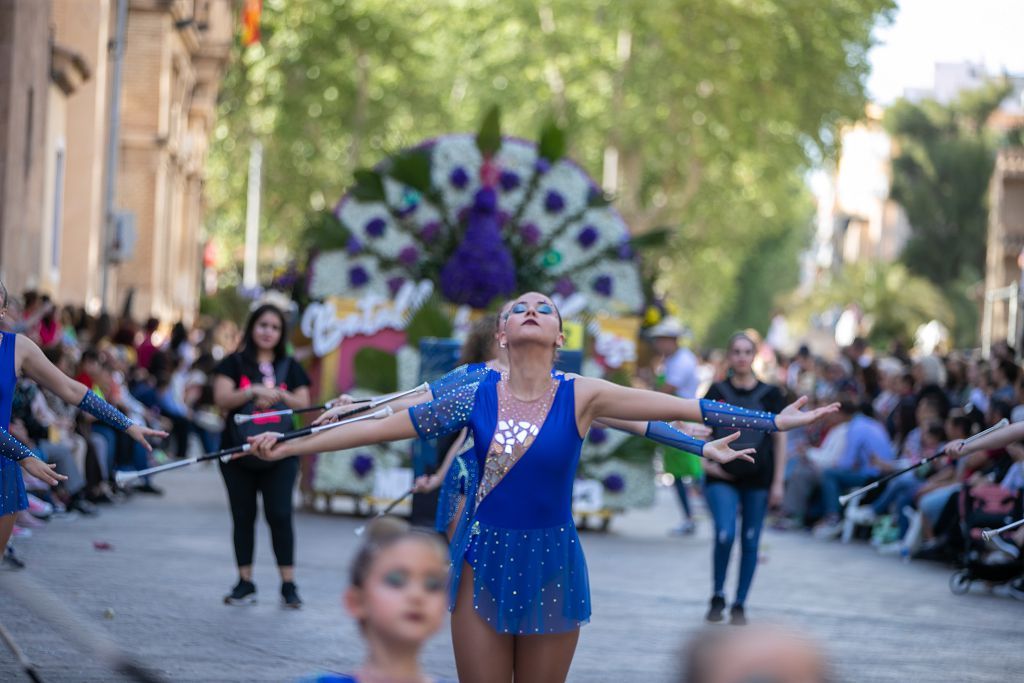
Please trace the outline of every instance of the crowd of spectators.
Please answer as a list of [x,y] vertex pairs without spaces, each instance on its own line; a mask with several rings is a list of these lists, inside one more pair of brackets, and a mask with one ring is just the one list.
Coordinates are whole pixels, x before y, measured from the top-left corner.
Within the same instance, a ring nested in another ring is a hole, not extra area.
[[[1012,347],[997,342],[983,358],[981,353],[913,354],[897,344],[882,352],[860,337],[830,360],[813,354],[805,345],[789,358],[761,343],[756,367],[761,378],[786,390],[788,401],[805,394],[814,406],[838,400],[841,411],[811,428],[789,433],[784,496],[769,522],[777,530],[809,530],[819,539],[868,540],[881,553],[960,564],[978,533],[965,524],[965,495],[985,497],[987,489],[996,491],[1002,515],[1019,519],[1024,488],[1024,444],[1016,443],[1002,449],[974,453],[957,460],[945,455],[946,444],[972,436],[1005,418],[1013,422],[1024,420],[1024,373]],[[1020,563],[1024,533],[991,542],[980,554],[995,561]],[[867,483],[936,455],[934,459],[872,491],[842,507],[838,497]],[[720,352],[705,354],[697,371],[704,381],[700,391],[725,374]],[[1024,598],[1024,584],[1020,579],[1010,587],[1015,596]]]
[[[81,308],[56,305],[45,295],[31,291],[9,299],[7,315],[0,323],[6,331],[24,334],[40,346],[50,361],[125,413],[131,420],[168,431],[171,436],[149,453],[131,438],[92,418],[26,378],[17,379],[9,432],[69,479],[53,488],[30,476],[25,477],[31,507],[18,514],[13,539],[25,539],[44,528],[51,518],[98,515],[102,507],[136,494],[159,495],[163,492],[146,477],[129,486],[120,486],[115,475],[118,470],[138,470],[176,458],[185,458],[191,450],[216,451],[224,423],[212,404],[212,371],[218,360],[237,346],[239,331],[233,323],[204,321],[190,328],[179,321],[171,325],[152,318],[140,326],[128,316],[91,315]],[[4,563],[17,566],[21,563],[11,547],[4,550]]]

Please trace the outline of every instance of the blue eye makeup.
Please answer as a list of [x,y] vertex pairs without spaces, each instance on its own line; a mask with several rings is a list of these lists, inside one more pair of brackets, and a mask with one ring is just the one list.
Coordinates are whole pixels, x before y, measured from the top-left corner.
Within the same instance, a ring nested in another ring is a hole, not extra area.
[[395,570],[385,574],[384,581],[389,587],[396,588],[403,588],[408,584],[409,578],[407,572],[400,570]]
[[[550,304],[541,302],[534,308],[538,314],[549,315],[554,313],[554,309]],[[528,305],[523,302],[518,302],[510,310],[511,313],[520,314],[525,313],[528,309]]]

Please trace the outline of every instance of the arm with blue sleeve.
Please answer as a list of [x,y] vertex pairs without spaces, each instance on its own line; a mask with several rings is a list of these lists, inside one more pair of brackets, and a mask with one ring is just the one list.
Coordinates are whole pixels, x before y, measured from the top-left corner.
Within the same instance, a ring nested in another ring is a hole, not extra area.
[[366,445],[414,438],[433,439],[458,431],[467,424],[475,402],[478,384],[469,384],[452,391],[438,399],[418,405],[381,419],[365,420],[336,426],[307,437],[276,443],[278,435],[270,432],[249,439],[255,454],[264,459],[275,460],[291,456],[344,450]]
[[19,462],[31,457],[36,457],[34,452],[5,429],[0,426],[0,456],[15,462]]

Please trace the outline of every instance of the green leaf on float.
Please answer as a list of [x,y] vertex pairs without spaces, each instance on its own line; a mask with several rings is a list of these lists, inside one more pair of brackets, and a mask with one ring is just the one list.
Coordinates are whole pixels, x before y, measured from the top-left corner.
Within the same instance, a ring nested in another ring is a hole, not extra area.
[[391,167],[386,171],[388,175],[404,185],[408,185],[423,195],[429,194],[430,188],[430,152],[426,150],[410,150],[391,157]]
[[588,208],[603,208],[610,205],[613,201],[613,197],[601,191],[595,192],[588,195],[587,204],[588,202]]
[[479,150],[485,158],[492,157],[501,149],[500,107],[494,105],[486,114],[476,137],[476,143]]
[[355,184],[351,191],[352,195],[358,200],[368,202],[380,201],[381,202],[385,201],[386,197],[382,176],[379,172],[367,169],[359,169],[354,172]]
[[635,250],[664,247],[666,245],[671,234],[670,228],[664,227],[658,227],[641,234],[631,237],[629,241],[630,246]]
[[356,386],[383,394],[396,391],[398,383],[397,358],[395,354],[379,349],[368,347],[359,350],[356,354],[353,363]]
[[565,131],[552,121],[545,124],[541,131],[538,144],[538,150],[539,156],[553,163],[559,160],[565,155],[567,142]]
[[408,345],[418,349],[420,339],[428,337],[445,338],[450,338],[454,330],[450,318],[442,309],[436,295],[424,303],[411,317],[406,327],[406,340]]
[[422,194],[428,194],[431,189],[431,158],[430,151],[426,149],[412,149],[397,155],[392,158],[390,167],[387,174],[397,181],[416,190]]

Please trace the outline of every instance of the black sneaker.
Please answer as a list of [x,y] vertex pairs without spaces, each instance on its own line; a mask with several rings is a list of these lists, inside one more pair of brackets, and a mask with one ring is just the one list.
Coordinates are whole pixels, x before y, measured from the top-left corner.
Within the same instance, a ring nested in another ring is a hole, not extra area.
[[297,588],[295,582],[283,582],[281,588],[282,603],[284,607],[294,609],[300,609],[302,605],[302,602],[297,592]]
[[730,624],[736,626],[746,625],[747,621],[745,615],[744,606],[735,603],[730,610]]
[[712,623],[717,623],[723,621],[724,617],[723,615],[726,605],[724,597],[720,596],[715,596],[711,599],[709,608],[706,617],[706,621]]
[[256,588],[253,582],[244,579],[240,579],[230,593],[224,597],[224,603],[230,605],[247,605],[256,603]]
[[156,487],[149,483],[144,483],[133,488],[132,491],[135,492],[162,496],[165,492],[161,489]]
[[74,496],[66,507],[70,510],[74,510],[86,516],[93,516],[99,513],[95,505],[86,500],[84,496]]
[[2,566],[10,570],[20,570],[25,568],[25,564],[17,555],[14,550],[13,546],[8,545],[3,553],[2,560]]

